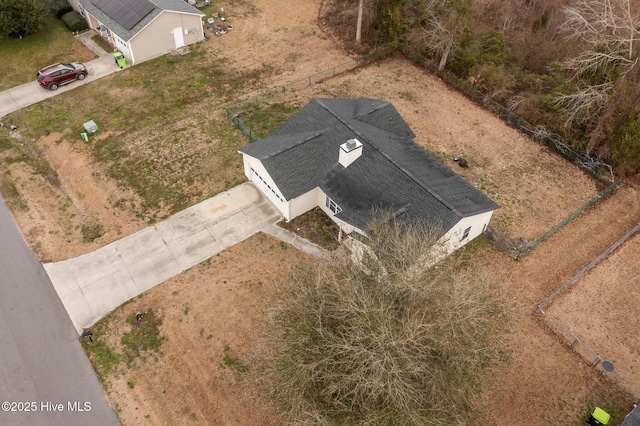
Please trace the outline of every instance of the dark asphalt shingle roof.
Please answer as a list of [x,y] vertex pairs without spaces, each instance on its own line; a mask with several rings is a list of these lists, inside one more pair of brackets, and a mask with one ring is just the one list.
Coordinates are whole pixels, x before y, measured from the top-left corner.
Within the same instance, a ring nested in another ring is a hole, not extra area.
[[[244,147],[239,151],[261,161],[286,199],[291,200],[319,186],[343,210],[336,216],[362,229],[370,219],[372,208],[402,210],[409,215],[428,220],[440,226],[444,234],[462,218],[497,209],[499,206],[439,161],[413,142],[414,134],[393,105],[387,102],[368,98],[354,99],[314,99],[269,136]],[[363,145],[362,155],[346,168],[339,164],[339,146],[352,138],[358,139]]]
[[128,42],[141,30],[160,14],[164,11],[169,11],[206,16],[203,13],[183,0],[148,0],[155,8],[133,27],[129,30],[125,28],[95,5],[91,0],[79,0],[80,5],[87,11],[106,26],[110,30],[123,40]]

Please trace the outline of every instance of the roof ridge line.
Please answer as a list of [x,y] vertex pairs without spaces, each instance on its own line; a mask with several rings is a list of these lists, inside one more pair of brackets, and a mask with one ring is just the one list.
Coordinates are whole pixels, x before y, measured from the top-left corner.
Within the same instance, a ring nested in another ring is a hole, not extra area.
[[[433,191],[420,182],[416,177],[405,168],[392,159],[389,155],[379,149],[369,141],[368,144],[370,146],[382,155],[396,167],[399,169],[421,187],[428,192],[450,210],[460,217],[465,217],[458,210]],[[317,102],[326,110],[353,132],[357,135],[368,141],[359,131],[355,129],[327,105],[321,99],[317,99]],[[409,141],[424,150],[424,149],[420,147],[411,140]]]
[[[307,142],[325,133],[326,129],[321,130],[311,131],[306,132],[302,132],[302,134],[307,133],[311,133],[307,137],[303,138],[297,142],[292,144],[292,145],[284,148],[280,150],[274,151],[264,158],[269,158],[287,151]],[[287,134],[287,136],[297,135],[295,134]],[[296,134],[301,134],[300,132]],[[286,135],[281,135],[284,136]]]

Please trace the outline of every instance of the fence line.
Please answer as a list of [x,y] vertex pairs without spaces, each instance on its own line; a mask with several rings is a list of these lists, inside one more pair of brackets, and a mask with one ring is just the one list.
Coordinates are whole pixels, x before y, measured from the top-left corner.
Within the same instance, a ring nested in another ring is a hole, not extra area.
[[[563,325],[561,321],[545,311],[545,308],[558,296],[590,270],[631,237],[640,230],[640,223],[625,234],[571,278],[564,283],[548,297],[538,305],[533,314],[541,318],[551,331],[563,341],[568,347],[582,358],[587,364],[593,368],[601,367],[602,358],[589,346],[583,342],[566,327]],[[605,372],[607,376],[619,385],[631,393],[637,398],[640,397],[640,388],[636,385],[628,381],[621,375],[615,371],[611,372]]]
[[640,389],[637,384],[630,382],[626,378],[616,371],[605,371],[601,364],[603,360],[598,353],[572,333],[569,329],[562,324],[562,322],[544,310],[540,310],[535,313],[552,332],[571,350],[584,360],[586,364],[593,368],[603,372],[605,376],[630,393],[636,398],[640,398]]
[[560,222],[552,227],[534,241],[519,249],[513,259],[518,260],[523,256],[541,243],[545,241],[593,205],[598,201],[607,195],[617,186],[618,182],[616,179],[615,181],[602,191],[597,194],[581,206]]
[[542,302],[537,307],[534,313],[542,312],[546,306],[551,303],[554,299],[571,285],[583,276],[587,272],[594,267],[616,249],[637,232],[640,230],[640,224],[638,224],[598,256],[571,278],[567,281]]
[[513,112],[512,110],[501,105],[486,95],[476,89],[450,72],[445,70],[439,71],[434,65],[426,64],[426,67],[445,81],[450,85],[456,88],[472,100],[479,103],[526,135],[552,149],[573,163],[587,171],[597,179],[607,181],[612,183],[616,181],[611,166],[605,163],[595,159],[578,153],[572,150],[562,139],[559,135],[548,132],[543,125],[535,126]]
[[283,96],[288,93],[306,89],[336,76],[354,69],[368,62],[368,57],[362,56],[328,68],[315,73],[279,86],[276,86],[262,93],[228,107],[227,110],[227,115],[236,125],[240,131],[248,137],[253,142],[250,135],[255,133],[251,132],[248,126],[238,118],[239,113],[249,108],[258,108],[262,104]]

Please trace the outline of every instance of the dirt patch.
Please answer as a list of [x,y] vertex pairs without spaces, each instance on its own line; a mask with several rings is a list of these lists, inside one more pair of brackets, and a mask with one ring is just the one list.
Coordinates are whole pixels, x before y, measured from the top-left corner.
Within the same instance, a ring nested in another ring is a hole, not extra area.
[[72,144],[62,140],[62,134],[52,133],[40,138],[38,145],[44,152],[45,157],[57,175],[57,185],[52,185],[40,175],[34,175],[33,170],[29,165],[19,162],[13,163],[9,170],[27,206],[26,210],[14,212],[14,216],[20,228],[42,261],[57,261],[80,255],[96,249],[107,243],[131,234],[147,225],[135,215],[139,200],[132,191],[121,188],[112,181],[95,161],[85,145],[81,143]]

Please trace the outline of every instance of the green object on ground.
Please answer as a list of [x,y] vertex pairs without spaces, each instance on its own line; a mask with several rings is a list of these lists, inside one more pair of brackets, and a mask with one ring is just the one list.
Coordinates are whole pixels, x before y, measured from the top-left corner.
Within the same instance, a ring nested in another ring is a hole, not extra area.
[[591,416],[603,425],[607,425],[609,421],[611,416],[606,412],[602,409],[598,407],[596,407]]
[[122,69],[124,69],[126,66],[126,60],[122,52],[117,51],[113,53],[113,54],[116,64]]

